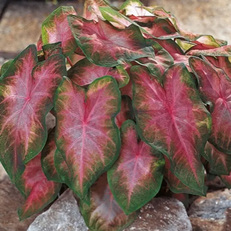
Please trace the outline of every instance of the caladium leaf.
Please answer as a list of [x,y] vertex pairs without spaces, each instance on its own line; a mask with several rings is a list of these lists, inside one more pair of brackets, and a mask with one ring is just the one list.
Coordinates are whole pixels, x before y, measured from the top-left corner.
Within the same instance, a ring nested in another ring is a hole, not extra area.
[[46,61],[37,63],[36,50],[36,46],[32,45],[27,48],[18,56],[14,60],[6,72],[2,76],[0,82],[0,122],[1,126],[0,135],[0,145],[1,149],[0,158],[1,161],[13,182],[21,170],[23,169],[22,162],[26,163],[39,153],[45,144],[47,136],[45,121],[46,114],[50,111],[53,106],[53,96],[56,89],[66,72],[65,67],[65,61],[63,55],[54,55],[49,57]]
[[191,41],[186,40],[184,39],[178,38],[176,39],[175,40],[175,41],[180,48],[185,52],[189,50],[195,46],[197,45]]
[[103,174],[94,185],[90,188],[90,203],[89,205],[81,201],[80,205],[80,209],[86,223],[90,230],[111,231],[117,231],[122,230],[130,224],[136,217],[136,213],[130,214],[131,215],[126,215],[114,199],[107,182],[107,175]]
[[216,48],[220,47],[220,44],[215,40],[213,36],[209,35],[203,35],[201,36],[194,41],[192,42],[196,44],[197,45],[192,48],[194,50],[203,50]]
[[227,154],[224,153],[216,149],[211,143],[207,142],[205,146],[204,154],[203,155],[205,159],[209,162],[209,171],[211,174],[220,175],[226,175],[230,173],[231,169],[231,155]]
[[41,51],[42,49],[43,43],[42,39],[42,35],[40,35],[39,40],[37,42],[36,46],[38,51]]
[[102,77],[106,75],[110,75],[116,79],[120,87],[126,86],[129,81],[129,76],[125,69],[124,69],[123,65],[119,65],[113,68],[112,67],[108,67],[98,66],[92,63],[86,58],[85,58],[76,63],[73,67],[69,69],[68,73],[68,77],[76,84],[80,86],[83,86],[88,85],[94,81],[94,80]]
[[174,62],[174,60],[171,55],[156,42],[151,40],[150,39],[150,44],[152,44],[155,53],[155,57],[154,58],[148,57],[142,58],[135,62],[139,63],[139,64],[147,67],[151,74],[160,76],[159,77],[159,78],[163,78],[162,77],[167,68],[171,66]]
[[55,141],[55,128],[53,128],[49,134],[47,142],[41,153],[41,158],[43,171],[47,178],[48,179],[57,182],[61,182],[61,180],[57,171],[55,167],[55,153],[57,149]]
[[117,115],[115,119],[115,121],[116,125],[120,128],[125,121],[129,119],[131,120],[135,120],[132,104],[132,101],[130,97],[126,95],[124,95],[122,96],[121,105],[121,109],[119,113]]
[[1,66],[0,75],[0,76],[4,74],[7,70],[13,61],[13,59],[7,61]]
[[[56,139],[57,147],[65,158],[69,171],[68,173],[63,172],[63,177],[68,181],[67,184],[81,199],[87,194],[89,188],[101,174],[107,170],[114,162],[117,159],[120,146],[119,132],[114,122],[114,118],[118,112],[120,107],[120,93],[116,82],[110,75],[96,80],[91,84],[89,86],[87,90],[76,85],[67,78],[65,80],[58,89],[58,93],[56,99],[55,109],[57,113],[57,130]],[[71,177],[68,175],[71,171]],[[73,179],[70,183],[69,179]]]
[[71,171],[68,166],[65,156],[66,155],[62,155],[62,154],[57,148],[54,155],[54,160],[55,168],[57,171],[60,181],[61,182],[66,184],[67,185],[71,185],[74,180],[73,175]]
[[129,26],[133,24],[135,24],[132,20],[127,17],[116,10],[115,10],[110,7],[99,7],[99,9],[105,20],[106,20],[115,27],[119,29],[124,29]]
[[130,15],[137,16],[155,16],[147,10],[145,8],[143,4],[143,3],[138,0],[127,0],[122,4],[120,8],[120,12],[124,13],[127,16],[132,16]]
[[185,51],[194,50],[204,50],[216,48],[220,47],[220,44],[215,40],[213,36],[209,35],[201,35],[203,36],[199,36],[195,41],[190,41],[182,39],[176,39],[177,44]]
[[211,120],[210,115],[204,106],[198,94],[194,83],[189,72],[183,64],[178,64],[170,67],[166,72],[164,78],[164,87],[143,67],[135,66],[131,68],[132,79],[134,84],[133,94],[133,104],[136,116],[136,120],[139,127],[139,132],[142,138],[151,145],[166,155],[170,160],[173,172],[185,185],[199,192],[204,193],[204,169],[200,159],[200,155],[208,138],[211,125]]
[[169,52],[169,53],[173,58],[175,63],[184,63],[188,69],[189,70],[190,70],[189,68],[188,59],[187,54],[186,56],[180,47],[179,47],[175,41],[168,39],[166,40],[157,40],[157,41],[165,50]]
[[231,81],[221,69],[216,68],[209,63],[204,60],[200,59],[201,58],[192,57],[189,62],[192,69],[198,78],[200,87],[201,94],[205,102],[209,101],[213,104],[212,119],[212,133],[209,139],[211,143],[215,145],[215,147],[224,152],[231,153],[231,119],[230,121],[231,115],[230,97],[231,93]]
[[152,47],[147,47],[147,44],[140,31],[136,26],[132,25],[127,28],[123,30],[117,29],[107,22],[100,20],[97,22],[86,20],[80,17],[74,16],[69,16],[68,19],[74,36],[78,45],[82,50],[88,59],[89,60],[97,65],[111,67],[115,66],[124,62],[128,62],[142,57],[153,56],[154,52]]
[[[149,17],[150,20],[148,22],[144,23],[139,23],[139,25],[143,26],[143,27],[148,33],[149,34],[145,33],[145,36],[148,38],[154,37],[160,39],[169,39],[178,37],[182,37],[180,35],[174,26],[169,20],[165,18],[161,18]],[[150,36],[151,35],[153,36]]]
[[220,177],[223,182],[226,186],[227,188],[231,189],[231,171],[229,175],[221,175]]
[[99,7],[106,6],[108,6],[105,1],[101,0],[86,0],[84,4],[83,17],[87,19],[88,20],[93,20],[98,21],[98,17],[99,18],[103,19],[103,17],[99,9]]
[[[177,194],[182,193],[197,195],[201,195],[201,191],[197,191],[197,189],[191,188],[188,187],[179,180],[172,172],[171,168],[171,164],[168,158],[166,156],[165,158],[165,171],[164,176],[165,180],[167,183],[169,188],[172,192]],[[205,186],[203,190],[203,191],[205,195],[206,189],[206,187]]]
[[61,42],[56,42],[58,43],[48,44],[43,46],[42,49],[46,60],[49,56],[56,54],[62,54],[62,46]]
[[54,43],[61,42],[62,46],[63,53],[68,56],[73,53],[77,46],[74,38],[70,29],[70,27],[67,20],[67,16],[70,15],[76,15],[76,12],[73,7],[69,6],[61,6],[51,13],[43,23],[42,26],[42,41],[43,45]]
[[132,94],[133,96],[132,89],[132,83],[131,78],[127,85],[121,88],[120,87],[121,95],[126,95],[130,97],[132,100]]
[[231,45],[226,45],[228,46],[224,46],[212,49],[204,50],[191,50],[188,52],[187,53],[188,55],[195,56],[203,55],[206,56],[227,56],[225,57],[231,56]]
[[108,172],[108,180],[110,188],[117,202],[126,214],[130,214],[140,208],[155,196],[158,192],[162,183],[163,175],[164,159],[161,155],[157,156],[157,151],[147,144],[145,142],[141,141],[137,134],[136,129],[135,123],[131,120],[127,120],[122,126],[121,131],[121,146],[120,157],[113,166]]
[[19,209],[18,213],[21,220],[26,218],[42,210],[43,209],[56,198],[58,194],[61,187],[61,184],[50,181],[49,182],[43,172],[41,164],[41,152],[40,154],[36,156],[36,157],[26,164],[25,170],[21,178],[22,183],[25,189],[26,200],[23,206]]
[[213,65],[218,68],[222,69],[231,80],[231,65],[230,58],[228,57],[223,57],[221,56],[217,57],[207,56],[206,59]]

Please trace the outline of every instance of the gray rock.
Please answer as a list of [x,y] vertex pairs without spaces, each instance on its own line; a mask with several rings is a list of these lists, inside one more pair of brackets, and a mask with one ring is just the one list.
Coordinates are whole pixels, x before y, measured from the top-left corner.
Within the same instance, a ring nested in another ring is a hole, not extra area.
[[231,215],[231,190],[225,189],[224,191],[220,190],[208,193],[206,197],[200,197],[193,202],[188,212],[191,222],[193,226],[193,230],[198,231],[202,230],[205,231],[228,231],[227,227],[230,227],[230,219],[228,219]]
[[184,206],[181,202],[176,199],[172,198],[167,198],[161,197],[163,198],[155,198],[141,209],[141,211],[137,219],[129,227],[124,230],[126,231],[191,231],[192,227]]
[[7,174],[1,163],[0,164],[0,181],[4,179],[5,177],[6,175],[7,177]]
[[75,199],[71,190],[67,190],[66,192],[62,194],[60,198],[45,212],[38,216],[30,226],[27,231],[87,231],[88,229],[79,211],[78,207],[77,202]]

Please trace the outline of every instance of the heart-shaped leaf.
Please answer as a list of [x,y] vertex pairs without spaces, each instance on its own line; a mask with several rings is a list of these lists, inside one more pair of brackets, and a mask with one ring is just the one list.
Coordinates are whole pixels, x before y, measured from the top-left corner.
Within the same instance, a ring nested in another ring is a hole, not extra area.
[[47,179],[57,182],[62,182],[56,169],[55,164],[55,153],[57,149],[55,141],[55,128],[53,128],[49,134],[47,142],[41,153],[42,157],[41,155],[42,166],[45,176],[46,174]]
[[130,224],[135,218],[136,214],[134,213],[128,216],[122,210],[114,199],[107,182],[107,175],[103,174],[94,185],[90,188],[90,203],[89,205],[81,201],[80,205],[81,213],[83,216],[86,223],[90,230],[111,231],[117,231],[122,230]]
[[[150,38],[154,36],[155,38],[164,39],[169,39],[173,38],[180,37],[180,35],[174,26],[170,21],[169,19],[165,18],[160,18],[150,17],[147,19],[151,19],[144,23],[138,23],[149,33],[144,33],[146,37]],[[151,35],[153,36],[150,36]]]
[[80,86],[84,86],[89,84],[93,82],[96,79],[100,78],[104,76],[109,75],[113,77],[118,81],[119,87],[122,87],[126,85],[129,81],[129,76],[125,69],[124,69],[123,65],[119,65],[113,68],[112,67],[108,67],[98,66],[92,63],[87,59],[85,58],[76,63],[76,64],[69,69],[68,73],[68,77],[75,83]]
[[46,114],[50,111],[53,106],[53,99],[55,91],[62,79],[62,76],[66,73],[64,56],[60,55],[51,55],[46,61],[37,63],[36,50],[36,46],[32,45],[23,51],[20,55],[16,57],[7,70],[1,77],[0,82],[0,122],[1,126],[0,133],[0,146],[2,151],[0,153],[0,160],[14,183],[17,179],[17,175],[21,174],[23,170],[23,162],[26,163],[38,154],[42,149],[45,144],[47,137],[47,131],[45,123]]
[[50,56],[56,54],[62,54],[62,46],[61,42],[56,42],[58,43],[49,44],[42,46],[43,51],[45,59],[46,59]]
[[[170,190],[174,193],[179,194],[183,193],[197,195],[201,195],[201,191],[197,191],[197,189],[191,188],[188,187],[179,180],[172,172],[171,168],[171,164],[168,158],[166,156],[165,158],[165,172],[164,176],[165,180],[167,183]],[[206,192],[206,187],[204,187],[203,192]]]
[[211,174],[220,175],[226,175],[230,173],[231,171],[231,155],[227,154],[224,153],[216,149],[211,143],[207,142],[205,146],[204,154],[203,155],[205,159],[209,162],[209,171]]
[[74,16],[69,16],[68,19],[74,36],[78,45],[82,50],[88,59],[92,62],[98,65],[104,66],[111,67],[115,66],[124,62],[128,62],[142,57],[153,56],[154,52],[152,47],[147,47],[146,41],[141,34],[140,30],[136,26],[132,25],[122,30],[118,29],[114,27],[106,21],[99,20],[98,22],[86,20],[80,17]]
[[160,188],[162,182],[163,176],[162,169],[163,171],[164,161],[162,155],[156,156],[157,151],[147,144],[140,140],[136,132],[135,122],[128,120],[122,125],[121,132],[121,146],[120,157],[113,166],[108,172],[108,179],[109,185],[117,202],[126,214],[130,214],[140,208],[155,196],[158,192]]
[[65,180],[70,188],[82,199],[87,193],[89,188],[101,174],[107,170],[114,162],[117,159],[120,146],[119,132],[114,122],[114,119],[120,108],[120,93],[116,82],[110,75],[96,80],[91,84],[89,86],[87,90],[76,85],[66,78],[59,87],[56,99],[55,109],[57,114],[57,127],[56,140],[57,146],[64,158],[69,169],[68,173],[62,170],[62,176]]
[[76,48],[76,43],[69,26],[67,18],[68,15],[76,15],[76,12],[73,7],[69,6],[61,6],[51,13],[43,23],[42,26],[42,41],[43,45],[54,43],[61,42],[62,46],[63,53],[68,56],[74,52]]
[[206,59],[213,65],[218,68],[222,69],[231,80],[231,66],[230,57],[223,57],[221,56],[217,57],[207,56]]
[[136,66],[131,68],[132,79],[134,83],[133,96],[133,104],[136,116],[136,119],[141,137],[154,147],[165,154],[170,160],[173,172],[186,186],[204,194],[204,169],[200,160],[200,156],[209,135],[211,124],[211,117],[201,101],[194,83],[190,74],[182,63],[170,67],[165,73],[163,87],[144,67]]
[[199,58],[193,57],[190,60],[190,65],[192,69],[198,78],[201,94],[205,102],[210,101],[213,105],[213,111],[211,112],[212,116],[212,133],[209,139],[211,143],[215,145],[215,147],[224,152],[231,153],[231,107],[230,103],[231,101],[231,81],[221,69],[216,68],[209,63]]
[[56,198],[58,194],[61,187],[61,184],[50,181],[49,182],[43,172],[41,164],[41,153],[38,155],[28,163],[26,164],[24,173],[22,174],[21,178],[21,182],[23,185],[25,191],[26,199],[24,205],[20,208],[18,212],[20,219],[24,219],[36,213],[37,213],[43,209]]

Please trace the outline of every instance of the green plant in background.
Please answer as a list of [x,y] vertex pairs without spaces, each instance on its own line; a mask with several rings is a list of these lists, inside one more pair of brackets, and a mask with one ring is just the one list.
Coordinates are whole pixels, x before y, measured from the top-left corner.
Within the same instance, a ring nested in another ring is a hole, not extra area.
[[[30,45],[14,59],[4,64],[1,69],[0,86],[0,160],[12,181],[26,198],[24,206],[18,210],[20,218],[24,219],[40,211],[57,197],[62,184],[66,184],[79,197],[81,212],[90,230],[121,230],[133,221],[137,210],[153,198],[159,192],[164,178],[172,192],[199,195],[206,195],[205,176],[211,174],[220,176],[229,188],[231,184],[231,65],[230,61],[231,49],[225,42],[206,35],[199,35],[187,33],[180,29],[175,18],[161,7],[146,7],[138,0],[128,0],[118,10],[103,1],[90,0],[85,3],[84,16],[78,16],[72,7],[61,7],[54,11],[42,24],[42,34],[37,45]],[[48,113],[56,117],[56,126],[48,131],[45,120]]]

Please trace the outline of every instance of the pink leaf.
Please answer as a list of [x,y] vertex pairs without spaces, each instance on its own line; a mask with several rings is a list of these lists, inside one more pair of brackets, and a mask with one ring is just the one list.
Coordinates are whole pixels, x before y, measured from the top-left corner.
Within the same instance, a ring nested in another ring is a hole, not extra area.
[[71,26],[72,32],[75,38],[78,45],[82,50],[88,59],[90,61],[98,65],[112,67],[117,65],[124,61],[128,62],[142,57],[153,56],[153,51],[152,47],[147,47],[145,39],[142,36],[140,31],[137,27],[133,25],[123,30],[117,29],[108,23],[99,19],[98,23],[94,21],[89,21],[79,17],[73,16],[69,16],[69,22]]
[[207,141],[205,148],[203,156],[209,163],[209,171],[211,174],[218,175],[224,175],[229,174],[229,173],[231,170],[231,156],[230,154],[226,154],[216,149],[213,145],[208,142]]
[[130,79],[127,85],[123,87],[120,89],[121,93],[121,95],[126,95],[130,97],[132,100],[132,93],[133,95],[132,90],[132,80]]
[[187,54],[186,56],[180,47],[179,47],[175,41],[169,39],[167,40],[156,40],[165,50],[169,52],[169,54],[173,57],[174,61],[174,63],[184,63],[190,72],[189,64],[188,63],[188,59]]
[[25,171],[21,177],[22,183],[24,185],[26,197],[26,201],[23,206],[19,210],[19,215],[20,219],[24,219],[42,210],[43,209],[56,198],[61,186],[61,184],[52,182],[53,181],[48,181],[42,170],[41,163],[41,154],[39,154],[33,159],[29,162],[26,165]]
[[40,51],[42,50],[43,42],[42,41],[42,37],[40,34],[39,40],[37,42],[37,50]]
[[124,95],[122,96],[121,105],[121,109],[119,113],[117,115],[115,119],[115,121],[116,125],[120,128],[125,121],[129,119],[134,120],[135,120],[134,115],[133,109],[132,106],[132,101],[130,97],[126,95]]
[[42,157],[42,167],[47,179],[57,182],[61,182],[60,176],[59,175],[56,169],[55,164],[55,153],[57,149],[55,141],[55,127],[49,134],[47,142],[41,153]]
[[206,101],[210,101],[213,105],[213,111],[211,112],[212,118],[212,133],[209,140],[215,145],[215,147],[222,151],[231,153],[231,104],[230,106],[231,98],[231,81],[221,69],[216,68],[204,60],[199,58],[193,57],[190,60],[190,64],[192,69],[198,78],[199,81],[200,91],[205,102]]
[[206,59],[213,65],[218,68],[222,69],[226,74],[229,78],[230,80],[231,78],[231,63],[229,59],[229,57],[225,57],[221,56],[217,57],[207,56]]
[[120,12],[122,12],[127,16],[138,16],[136,17],[143,16],[155,16],[147,10],[143,4],[143,3],[138,0],[128,0],[130,1],[125,1],[120,8]]
[[174,62],[174,60],[171,55],[156,42],[152,40],[150,40],[150,43],[153,47],[155,53],[155,57],[154,58],[150,57],[146,57],[144,58],[138,59],[137,63],[139,63],[144,66],[145,66],[149,69],[150,73],[154,75],[158,75],[161,79],[168,66],[169,68]]
[[43,23],[42,26],[42,41],[44,45],[52,43],[62,42],[62,48],[63,52],[65,55],[69,55],[73,53],[77,46],[76,45],[75,40],[73,36],[68,23],[67,18],[68,15],[76,15],[76,13],[73,7],[69,6],[61,6],[51,13]]
[[[155,38],[164,39],[169,39],[173,38],[180,37],[180,35],[174,26],[169,19],[163,18],[161,18],[149,17],[150,21],[146,22],[146,26],[144,22],[144,24],[142,24],[143,28],[150,34],[144,33],[147,38],[152,38],[152,36],[154,36]],[[151,36],[149,35],[153,35]]]
[[[74,84],[67,78],[58,89],[58,92],[55,109],[57,113],[57,129],[56,140],[57,146],[64,158],[69,169],[69,172],[61,174],[66,180],[69,187],[78,195],[82,198],[85,196],[89,188],[101,174],[107,170],[114,162],[118,155],[118,150],[120,146],[119,134],[118,129],[114,123],[114,116],[118,113],[120,105],[120,96],[116,81],[111,77],[107,76],[96,80],[86,90]],[[69,174],[71,171],[71,178]],[[68,182],[72,179],[71,183]]]
[[0,135],[0,142],[1,150],[3,150],[0,155],[1,161],[13,182],[17,179],[17,172],[22,170],[22,162],[26,163],[39,153],[45,144],[47,136],[47,132],[45,122],[45,116],[50,111],[53,106],[53,99],[55,91],[62,79],[62,76],[65,75],[65,63],[63,55],[51,55],[46,61],[37,63],[36,50],[35,46],[29,46],[18,56],[17,56],[8,69],[1,77],[0,92],[0,122],[1,126]]
[[84,6],[83,17],[87,19],[88,20],[93,20],[98,21],[98,17],[102,19],[103,17],[99,9],[99,7],[106,6],[108,6],[105,1],[101,0],[86,0],[84,4]]
[[86,223],[90,230],[111,231],[115,231],[122,230],[130,224],[135,218],[136,214],[134,213],[128,216],[122,210],[114,199],[107,182],[106,174],[103,174],[98,180],[90,189],[90,203],[89,205],[81,201],[80,205],[81,213],[83,216]]
[[209,114],[205,108],[198,95],[197,90],[189,72],[183,64],[178,64],[170,67],[165,73],[163,87],[144,67],[135,66],[131,68],[131,73],[134,84],[134,89],[133,104],[140,135],[150,144],[157,149],[162,152],[170,159],[173,173],[187,186],[203,193],[204,177],[204,169],[199,157],[209,136],[211,120]]
[[45,58],[46,59],[50,56],[56,54],[62,54],[62,47],[61,42],[56,42],[58,43],[44,45],[43,47],[42,47]]
[[188,55],[195,56],[201,55],[208,56],[231,56],[231,45],[226,45],[228,46],[224,46],[212,49],[204,50],[192,50],[187,53]]
[[164,160],[161,155],[157,156],[157,152],[152,147],[140,140],[136,132],[135,122],[128,120],[122,125],[121,132],[122,142],[121,149],[119,158],[113,166],[108,172],[108,179],[109,185],[117,202],[126,214],[130,214],[140,208],[155,196],[158,192],[160,188],[162,182],[163,176],[162,172],[164,164]]
[[92,63],[87,59],[85,58],[76,63],[68,72],[68,77],[75,83],[80,86],[84,86],[89,84],[93,82],[96,79],[100,78],[104,76],[109,75],[113,77],[118,81],[119,87],[122,87],[126,85],[129,81],[129,76],[125,69],[124,69],[123,65],[119,65],[113,68],[112,67],[108,67],[98,66]]
[[172,172],[171,168],[171,164],[169,160],[165,156],[165,172],[164,177],[167,183],[169,188],[172,192],[177,194],[182,193],[197,195],[206,195],[206,189],[204,186],[203,191],[204,192],[198,191],[196,190],[198,189],[190,188],[181,182]]

